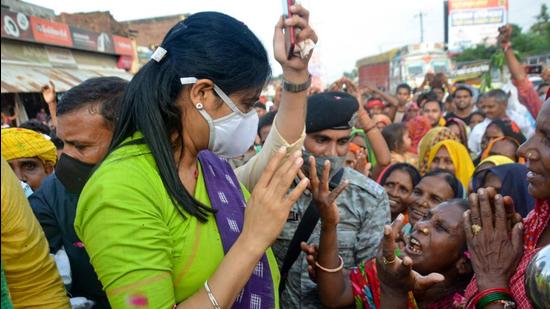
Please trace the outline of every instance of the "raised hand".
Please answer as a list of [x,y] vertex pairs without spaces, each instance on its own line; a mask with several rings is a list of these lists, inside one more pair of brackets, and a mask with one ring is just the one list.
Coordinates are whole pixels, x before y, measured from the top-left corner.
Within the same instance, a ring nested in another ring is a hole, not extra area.
[[403,226],[403,215],[399,215],[394,221],[391,226],[387,224],[384,228],[384,236],[381,245],[381,250],[376,260],[378,276],[380,280],[381,286],[388,294],[397,296],[397,295],[405,297],[408,291],[423,291],[435,284],[444,281],[443,275],[436,273],[432,273],[426,276],[421,275],[412,269],[412,260],[406,256],[403,259],[395,255],[395,251],[398,247],[396,241],[398,237],[399,233]]
[[262,174],[251,195],[246,207],[244,224],[242,234],[255,249],[261,249],[263,253],[273,242],[280,233],[287,219],[292,206],[307,187],[309,182],[307,178],[302,179],[296,187],[289,192],[290,187],[298,172],[303,163],[300,151],[296,152],[283,161],[287,149],[283,146],[272,158]]
[[498,34],[497,40],[501,47],[504,48],[510,43],[512,34],[512,26],[509,24],[502,26],[498,29],[499,31],[499,36]]
[[477,194],[473,193],[469,196],[470,209],[464,213],[464,227],[466,235],[468,248],[471,256],[471,260],[478,282],[478,286],[480,290],[499,287],[507,287],[509,279],[515,270],[523,251],[523,226],[521,222],[516,222],[511,227],[510,221],[514,222],[507,213],[505,203],[505,199],[497,193],[492,200],[489,191],[485,189],[479,189]]
[[360,149],[355,155],[355,164],[353,167],[355,170],[361,173],[367,177],[369,177],[370,173],[370,170],[372,166],[367,160],[367,154],[365,150],[364,149]]
[[274,40],[273,44],[274,48],[274,54],[275,58],[281,65],[284,73],[288,71],[300,73],[304,71],[307,72],[308,64],[311,57],[312,50],[307,57],[303,58],[299,56],[294,56],[288,59],[285,45],[284,28],[287,27],[294,27],[300,31],[296,31],[296,44],[309,40],[316,44],[318,39],[316,34],[309,24],[309,11],[304,8],[299,4],[295,4],[288,9],[293,13],[292,17],[285,20],[281,18],[275,27]]
[[42,95],[45,102],[49,104],[56,103],[56,93],[55,86],[52,81],[49,81],[49,83],[41,88]]
[[440,72],[435,75],[435,80],[439,81],[440,83],[444,85],[448,83],[448,78],[445,74],[445,73]]
[[310,187],[314,201],[319,210],[322,225],[329,225],[334,226],[338,224],[339,220],[339,212],[335,201],[339,195],[346,187],[348,183],[347,181],[342,181],[335,190],[330,191],[329,186],[329,176],[331,164],[328,160],[324,162],[324,167],[322,177],[319,181],[317,173],[315,159],[312,155],[309,158],[310,170],[309,175],[311,184]]

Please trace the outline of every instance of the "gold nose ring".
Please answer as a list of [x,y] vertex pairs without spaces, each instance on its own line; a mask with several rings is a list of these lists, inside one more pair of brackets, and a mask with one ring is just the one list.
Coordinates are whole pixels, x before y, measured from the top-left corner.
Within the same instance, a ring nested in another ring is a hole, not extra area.
[[425,228],[420,229],[420,230],[423,234],[428,235],[429,233],[429,229],[425,227]]

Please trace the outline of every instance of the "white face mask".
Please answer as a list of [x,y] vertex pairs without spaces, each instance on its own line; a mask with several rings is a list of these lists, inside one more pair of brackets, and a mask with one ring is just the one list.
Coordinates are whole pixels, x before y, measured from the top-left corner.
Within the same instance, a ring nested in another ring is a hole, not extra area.
[[[218,95],[230,108],[232,112],[226,116],[213,120],[209,114],[204,109],[203,103],[197,103],[195,106],[199,112],[207,122],[209,127],[209,142],[208,149],[218,155],[225,158],[234,158],[243,155],[253,144],[256,134],[259,120],[256,111],[253,109],[247,113],[244,113],[238,109],[236,105],[218,86],[214,84],[214,90]],[[182,85],[197,83],[197,79],[193,77],[179,78]]]

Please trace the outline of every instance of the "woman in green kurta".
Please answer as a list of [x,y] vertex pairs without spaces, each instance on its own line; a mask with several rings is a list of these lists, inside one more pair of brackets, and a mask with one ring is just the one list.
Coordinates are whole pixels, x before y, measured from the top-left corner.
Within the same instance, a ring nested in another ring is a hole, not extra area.
[[[257,123],[253,105],[270,74],[267,53],[259,41],[244,24],[224,14],[208,12],[195,14],[174,26],[168,33],[151,61],[142,68],[128,86],[115,133],[110,153],[88,182],[79,199],[75,228],[86,249],[113,308],[171,308],[222,308],[233,307],[267,308],[278,307],[277,293],[278,271],[269,247],[284,225],[291,206],[307,186],[307,180],[303,180],[291,193],[287,192],[302,163],[301,155],[297,153],[288,156],[285,149],[271,151],[271,158],[250,195],[244,186],[235,186],[236,176],[213,153],[225,157],[241,155],[252,143]],[[282,67],[286,85],[282,97],[282,103],[305,105],[307,85],[310,81],[307,66],[311,53],[306,51],[300,55],[287,58],[283,31],[284,25],[302,29],[296,40],[306,46],[316,41],[316,35],[308,24],[308,12],[298,5],[290,9],[296,14],[294,18],[277,23],[274,40],[274,55]],[[224,190],[218,190],[212,176],[225,174]],[[262,276],[257,274],[268,274],[267,281],[257,281]],[[303,117],[296,127],[303,131]],[[228,210],[235,211],[223,221]],[[237,236],[228,236],[232,230]]]

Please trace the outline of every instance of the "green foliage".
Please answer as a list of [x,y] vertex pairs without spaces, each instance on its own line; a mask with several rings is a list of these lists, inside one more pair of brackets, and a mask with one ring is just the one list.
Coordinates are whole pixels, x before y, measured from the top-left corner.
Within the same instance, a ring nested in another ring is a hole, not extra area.
[[348,78],[352,80],[354,80],[358,77],[358,73],[357,68],[355,68],[350,72],[344,72],[344,74],[343,75]]
[[[501,77],[502,75],[505,63],[505,58],[503,50],[499,50],[491,55],[489,63],[489,67],[490,67],[489,71],[483,73],[481,77],[481,81],[480,88],[481,92],[485,92],[492,89],[492,82],[491,71],[494,69],[499,69]],[[515,50],[514,49],[514,53],[517,59],[521,59],[521,53]]]
[[545,34],[550,35],[550,32],[548,32],[548,27],[550,19],[550,14],[549,16],[548,8],[546,4],[542,4],[540,13],[536,16],[537,23],[533,24],[530,30],[535,33],[540,34]]
[[497,50],[495,46],[486,46],[479,43],[476,47],[464,49],[463,52],[455,57],[456,62],[461,62],[478,60],[483,59],[481,60],[486,60],[490,59],[491,55]]

